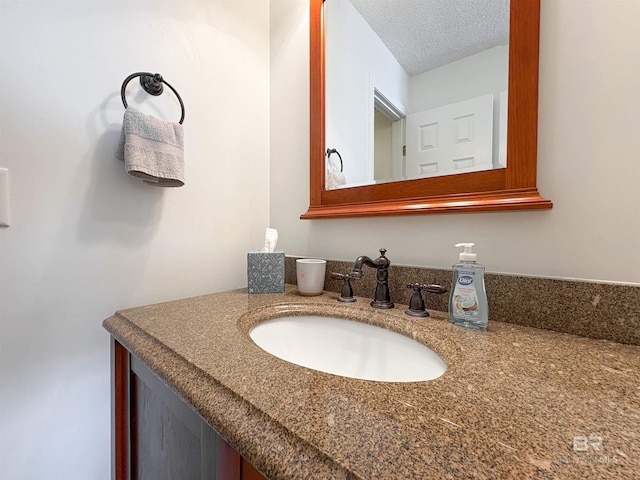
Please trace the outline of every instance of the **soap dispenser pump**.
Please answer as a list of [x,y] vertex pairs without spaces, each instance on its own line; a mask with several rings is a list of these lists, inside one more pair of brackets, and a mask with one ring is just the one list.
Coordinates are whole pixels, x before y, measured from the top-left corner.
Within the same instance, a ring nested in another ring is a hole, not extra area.
[[477,263],[477,254],[472,251],[473,243],[457,243],[456,248],[464,247],[464,251],[459,254],[460,263],[453,265],[453,279],[449,302],[449,318],[451,323],[465,327],[480,330],[486,330],[488,322],[488,306],[484,278],[485,267]]

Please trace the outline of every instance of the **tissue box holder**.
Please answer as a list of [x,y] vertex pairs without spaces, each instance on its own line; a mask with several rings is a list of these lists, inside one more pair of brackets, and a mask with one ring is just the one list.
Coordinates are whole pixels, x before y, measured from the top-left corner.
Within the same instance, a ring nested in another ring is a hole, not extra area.
[[284,292],[285,265],[285,255],[283,251],[277,251],[273,252],[249,252],[247,256],[248,293],[252,294],[275,293],[280,293]]

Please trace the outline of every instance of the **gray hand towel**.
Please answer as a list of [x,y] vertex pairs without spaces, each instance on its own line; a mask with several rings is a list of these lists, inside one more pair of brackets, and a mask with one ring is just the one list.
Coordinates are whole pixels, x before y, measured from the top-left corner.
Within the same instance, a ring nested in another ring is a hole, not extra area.
[[184,148],[183,127],[179,123],[167,122],[145,114],[131,107],[127,107],[125,111],[119,147],[118,148],[117,157],[124,160],[126,171],[131,175],[141,179],[148,185],[167,187],[178,187],[184,185]]

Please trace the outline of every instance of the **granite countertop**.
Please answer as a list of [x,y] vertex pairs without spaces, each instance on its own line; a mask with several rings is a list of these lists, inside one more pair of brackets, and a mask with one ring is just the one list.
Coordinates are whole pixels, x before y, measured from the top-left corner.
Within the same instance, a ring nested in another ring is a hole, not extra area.
[[[250,295],[243,289],[119,311],[103,323],[106,329],[131,352],[142,360],[202,415],[236,449],[269,479],[286,479],[553,478],[640,478],[640,347],[491,321],[486,333],[450,325],[440,311],[425,319],[406,316],[404,304],[385,311],[372,309],[364,298],[353,304],[336,303],[337,294],[326,292],[320,297],[299,297],[294,286],[287,285],[284,294]],[[447,362],[448,369],[442,377],[428,382],[385,383],[345,378],[306,369],[276,358],[257,347],[248,336],[249,328],[264,319],[298,311],[304,313],[342,315],[402,332],[429,346]]]

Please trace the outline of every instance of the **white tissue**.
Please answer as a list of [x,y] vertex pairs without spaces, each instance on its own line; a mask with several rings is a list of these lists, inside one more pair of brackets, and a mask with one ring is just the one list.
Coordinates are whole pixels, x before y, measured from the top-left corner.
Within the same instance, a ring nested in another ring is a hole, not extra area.
[[267,227],[265,235],[265,242],[262,252],[274,252],[278,239],[278,233],[276,229],[268,228]]

